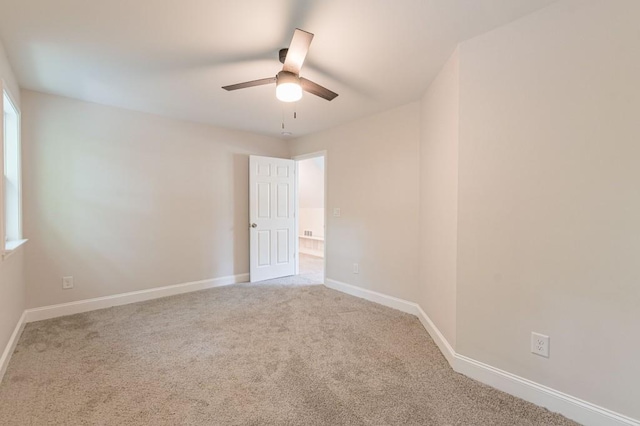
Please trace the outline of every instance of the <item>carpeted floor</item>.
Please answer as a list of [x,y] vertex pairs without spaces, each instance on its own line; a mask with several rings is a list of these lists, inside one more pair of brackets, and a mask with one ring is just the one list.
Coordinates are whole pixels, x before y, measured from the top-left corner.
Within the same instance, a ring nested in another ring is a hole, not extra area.
[[315,256],[299,253],[299,275],[288,276],[262,281],[258,282],[262,284],[302,285],[324,284],[324,259]]
[[324,284],[324,259],[319,257],[309,255],[301,253],[299,253],[299,276],[305,278],[309,280],[315,284]]
[[453,372],[416,317],[330,290],[323,286],[288,286],[273,284],[241,284],[28,324],[23,333],[0,388],[0,424],[5,425],[421,425],[566,425],[575,424],[560,416],[480,384]]

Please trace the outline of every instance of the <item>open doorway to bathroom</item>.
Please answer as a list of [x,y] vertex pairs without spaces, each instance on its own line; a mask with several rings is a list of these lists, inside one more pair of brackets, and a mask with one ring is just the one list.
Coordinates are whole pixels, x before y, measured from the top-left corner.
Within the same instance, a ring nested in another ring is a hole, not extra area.
[[298,242],[297,246],[298,272],[298,278],[310,284],[323,284],[325,277],[325,222],[326,218],[325,211],[326,156],[324,152],[295,157],[297,164],[297,192],[298,212],[297,216]]

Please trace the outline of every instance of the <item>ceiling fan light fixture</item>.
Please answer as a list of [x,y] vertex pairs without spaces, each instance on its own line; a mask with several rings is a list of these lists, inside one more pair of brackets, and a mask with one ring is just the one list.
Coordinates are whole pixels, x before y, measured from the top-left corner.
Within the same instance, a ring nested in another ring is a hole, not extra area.
[[294,102],[300,100],[302,96],[302,89],[299,77],[293,73],[286,71],[280,71],[277,76],[276,87],[276,96],[278,100],[285,102]]
[[289,47],[280,50],[279,55],[280,62],[283,63],[283,68],[276,76],[225,86],[222,89],[229,91],[276,83],[276,98],[281,101],[286,102],[294,102],[300,100],[304,91],[329,101],[333,100],[338,94],[314,82],[300,76],[300,71],[309,49],[309,46],[314,36],[313,34],[299,29],[296,29]]

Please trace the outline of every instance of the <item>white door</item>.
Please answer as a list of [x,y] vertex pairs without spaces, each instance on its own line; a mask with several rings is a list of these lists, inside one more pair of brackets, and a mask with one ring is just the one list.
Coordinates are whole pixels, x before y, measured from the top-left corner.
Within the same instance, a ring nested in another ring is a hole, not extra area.
[[294,207],[295,185],[295,162],[292,160],[258,156],[250,156],[249,194],[250,198],[249,208],[250,212],[250,281],[254,282],[291,275],[295,275],[295,211]]

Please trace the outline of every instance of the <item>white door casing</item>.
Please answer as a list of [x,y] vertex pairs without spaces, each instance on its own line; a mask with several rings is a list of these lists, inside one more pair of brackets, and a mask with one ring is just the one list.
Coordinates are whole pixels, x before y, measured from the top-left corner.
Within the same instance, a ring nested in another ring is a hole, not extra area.
[[250,281],[254,282],[291,275],[295,275],[295,242],[296,238],[295,217],[295,160],[257,156],[250,156],[249,163],[249,185],[250,267]]

